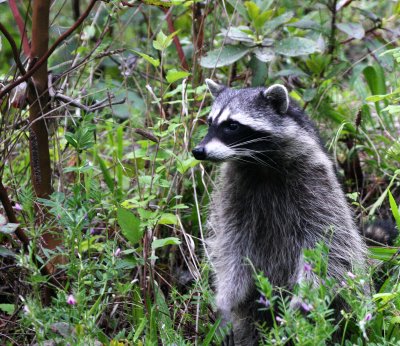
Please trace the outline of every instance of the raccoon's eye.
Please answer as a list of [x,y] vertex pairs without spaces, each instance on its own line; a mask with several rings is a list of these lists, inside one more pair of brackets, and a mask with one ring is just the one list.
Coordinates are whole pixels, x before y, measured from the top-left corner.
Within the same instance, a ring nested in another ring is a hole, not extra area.
[[208,118],[207,121],[208,126],[211,126],[212,124],[212,118]]
[[240,126],[239,123],[235,122],[229,122],[225,125],[224,130],[228,132],[233,132],[238,130]]

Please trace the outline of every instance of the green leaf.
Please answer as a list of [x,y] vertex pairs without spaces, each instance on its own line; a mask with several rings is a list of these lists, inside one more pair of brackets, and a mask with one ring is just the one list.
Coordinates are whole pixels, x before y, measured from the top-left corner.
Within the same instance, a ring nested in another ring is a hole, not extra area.
[[278,27],[286,23],[293,18],[294,14],[293,12],[289,11],[288,11],[279,16],[276,17],[268,21],[265,26],[265,31],[269,33],[273,31]]
[[81,35],[81,40],[86,41],[87,41],[95,37],[96,31],[95,26],[93,25],[88,26],[84,27],[83,32]]
[[243,4],[243,2],[236,0],[227,0],[227,1],[234,9],[236,11],[242,16],[240,17],[247,18],[248,14],[247,15],[247,10]]
[[256,58],[262,62],[270,62],[275,56],[274,51],[270,48],[262,47],[264,48],[256,48],[254,51]]
[[[366,101],[371,102],[377,102],[388,98],[392,95],[388,94],[386,95],[373,95],[366,97]],[[388,109],[383,109],[386,110]]]
[[201,58],[200,63],[201,66],[207,68],[215,68],[230,65],[240,59],[247,54],[250,50],[250,48],[239,45],[229,45],[227,46],[223,46],[222,48],[218,48],[214,50],[209,52]]
[[295,22],[289,23],[286,25],[289,26],[294,27],[302,29],[311,29],[316,30],[320,28],[320,24],[312,20],[305,18],[304,18]]
[[134,53],[140,56],[150,63],[152,65],[155,67],[158,67],[160,64],[160,60],[158,59],[156,59],[144,53],[139,52],[134,50],[132,50]]
[[214,324],[205,337],[203,342],[202,345],[202,346],[206,346],[210,345],[211,341],[213,340],[219,326],[221,322],[221,319],[218,319]]
[[0,228],[0,233],[6,234],[10,234],[14,233],[19,226],[19,224],[12,223],[8,223],[4,225],[1,225]]
[[129,242],[133,245],[137,244],[141,240],[143,235],[143,231],[140,227],[140,220],[131,212],[121,207],[118,207],[117,212],[117,219],[122,231],[122,233]]
[[374,259],[385,261],[387,261],[393,259],[396,254],[397,254],[398,250],[397,248],[373,247],[369,247],[368,250],[370,253],[370,257]]
[[385,78],[383,69],[379,66],[375,65],[371,66],[367,66],[363,71],[363,73],[372,94],[373,95],[383,95],[387,94],[385,82]]
[[167,72],[166,78],[168,82],[169,83],[173,83],[178,80],[181,79],[188,77],[190,74],[189,72],[183,71],[179,71],[175,69],[172,69]]
[[179,173],[183,174],[189,169],[194,167],[200,163],[201,162],[197,160],[193,157],[189,157],[188,159],[184,160],[177,160],[177,169]]
[[250,29],[246,26],[241,26],[237,27],[231,27],[228,29],[222,29],[221,31],[221,35],[235,41],[250,43],[250,44],[254,43],[254,42],[253,38],[246,32]]
[[275,46],[275,52],[282,55],[295,57],[293,56],[308,55],[313,53],[318,50],[318,46],[316,42],[306,38],[298,37],[292,37],[281,40]]
[[384,111],[386,111],[390,113],[391,114],[395,115],[400,113],[400,106],[396,105],[390,105],[381,110]]
[[96,158],[99,164],[101,170],[103,174],[104,180],[107,186],[111,192],[113,192],[115,187],[114,184],[114,180],[111,176],[109,171],[110,171],[107,166],[103,159],[98,155],[96,155]]
[[260,14],[254,19],[253,24],[256,29],[261,29],[264,25],[266,21],[270,18],[273,13],[273,10],[269,10],[271,11],[266,11]]
[[400,214],[399,209],[395,200],[393,196],[390,191],[388,191],[389,201],[393,216],[395,219],[398,230],[400,230]]
[[365,35],[365,31],[362,25],[358,23],[337,23],[336,26],[338,29],[345,33],[349,36],[356,39],[362,39]]
[[156,37],[156,40],[153,41],[153,47],[158,50],[163,51],[167,48],[169,47],[172,42],[173,38],[178,32],[179,31],[177,31],[173,33],[168,36],[165,35],[162,30],[160,30]]
[[14,313],[15,309],[15,305],[13,304],[0,304],[0,310],[6,313],[6,314],[11,315]]
[[75,138],[74,134],[73,134],[69,132],[68,131],[65,135],[65,138],[70,145],[75,148],[79,147],[78,146],[78,143],[76,139]]
[[152,244],[152,248],[153,250],[169,245],[180,245],[181,243],[182,242],[178,239],[180,238],[172,237],[168,237],[166,238],[153,240]]
[[0,247],[0,256],[3,257],[15,257],[15,253],[9,249],[5,247],[1,246]]
[[158,224],[171,225],[176,225],[178,224],[178,220],[176,216],[177,215],[175,215],[171,213],[166,213],[162,214],[158,222]]
[[248,16],[251,20],[255,20],[259,14],[260,12],[260,8],[252,1],[246,1],[244,4],[245,8],[246,6]]

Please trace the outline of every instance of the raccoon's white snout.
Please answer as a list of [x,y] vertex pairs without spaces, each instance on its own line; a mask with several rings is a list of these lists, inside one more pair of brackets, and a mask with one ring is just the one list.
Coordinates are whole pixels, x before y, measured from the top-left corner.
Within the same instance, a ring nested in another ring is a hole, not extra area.
[[205,148],[207,159],[213,161],[221,161],[230,159],[234,157],[235,155],[235,151],[230,148],[223,143],[219,140],[214,138],[212,140],[205,144]]
[[204,144],[203,142],[193,149],[192,152],[194,156],[197,160],[201,160],[220,161],[227,160],[234,157],[235,153],[234,151],[217,139],[214,138]]

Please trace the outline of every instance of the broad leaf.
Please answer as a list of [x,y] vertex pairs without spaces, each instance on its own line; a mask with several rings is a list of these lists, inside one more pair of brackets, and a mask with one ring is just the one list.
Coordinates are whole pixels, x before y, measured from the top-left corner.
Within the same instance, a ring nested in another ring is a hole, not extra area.
[[273,50],[270,48],[262,47],[264,48],[256,48],[254,51],[254,53],[257,59],[263,62],[269,62],[273,59],[275,55]]
[[289,20],[293,18],[294,14],[293,12],[289,11],[290,12],[286,12],[283,14],[268,21],[265,26],[265,30],[269,33],[273,31],[278,27],[283,24],[287,23]]
[[177,215],[175,215],[171,213],[166,213],[162,214],[158,222],[158,224],[170,225],[174,225],[178,224],[178,220],[176,216]]
[[6,234],[10,234],[14,233],[19,226],[19,224],[13,223],[8,223],[4,225],[1,225],[0,228],[0,233]]
[[181,243],[182,242],[178,239],[180,238],[172,237],[168,237],[166,238],[153,240],[152,245],[152,249],[155,250],[155,249],[169,245],[180,245]]
[[221,31],[221,35],[235,41],[250,43],[254,43],[254,41],[249,35],[247,32],[249,28],[245,26],[241,26],[237,27],[231,27],[228,29],[222,29]]
[[15,257],[15,253],[9,249],[5,247],[1,246],[0,247],[0,256],[3,257]]
[[232,45],[226,45],[221,48],[216,49],[207,53],[206,56],[201,57],[200,64],[201,66],[207,68],[214,68],[231,65],[233,63],[237,61],[247,54],[250,50],[250,48],[239,45],[234,46]]
[[244,4],[247,10],[248,15],[251,20],[255,20],[259,14],[260,12],[260,8],[252,1],[246,1]]
[[298,37],[290,37],[292,38],[287,38],[277,42],[275,46],[275,52],[282,55],[295,57],[294,56],[308,55],[313,53],[318,50],[318,46],[316,42],[306,38]]
[[362,25],[358,23],[337,23],[336,26],[338,29],[345,33],[349,36],[356,39],[362,39],[365,35],[365,31]]
[[186,78],[187,77],[191,74],[190,73],[185,71],[179,71],[175,69],[172,69],[167,72],[166,78],[168,82],[168,83],[172,83],[180,79]]
[[14,313],[15,309],[15,305],[13,304],[0,304],[0,310],[6,313],[6,314],[11,315]]
[[134,245],[140,241],[143,235],[143,231],[140,227],[140,220],[131,212],[126,209],[119,207],[117,210],[117,219],[122,231],[122,233],[131,244]]

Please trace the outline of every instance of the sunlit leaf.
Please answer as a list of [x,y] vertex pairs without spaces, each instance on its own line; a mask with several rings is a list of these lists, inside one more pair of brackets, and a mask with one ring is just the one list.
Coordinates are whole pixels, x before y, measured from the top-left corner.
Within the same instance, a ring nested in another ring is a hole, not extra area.
[[153,250],[169,245],[180,245],[181,243],[182,242],[178,239],[180,238],[172,237],[168,237],[166,238],[153,240],[152,244],[152,248]]
[[189,72],[183,71],[179,71],[175,69],[170,69],[172,70],[168,70],[166,77],[168,83],[173,83],[178,80],[181,79],[188,77],[190,74]]

